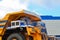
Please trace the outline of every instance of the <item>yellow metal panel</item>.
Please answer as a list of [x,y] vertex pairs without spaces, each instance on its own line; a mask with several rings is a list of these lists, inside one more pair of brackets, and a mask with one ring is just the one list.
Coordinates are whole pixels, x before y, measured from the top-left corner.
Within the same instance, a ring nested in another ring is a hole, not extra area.
[[[37,27],[34,27],[32,28],[32,27],[26,27],[27,30],[28,36],[32,36],[33,37],[33,40],[42,40],[42,36],[41,36],[41,33],[40,30]],[[34,28],[34,29],[33,29]]]
[[[3,28],[0,28],[0,35],[4,34],[2,32],[3,31]],[[1,33],[2,33],[2,34]]]
[[0,40],[2,40],[2,36],[0,36]]
[[2,33],[3,29],[4,28],[0,28],[0,35]]

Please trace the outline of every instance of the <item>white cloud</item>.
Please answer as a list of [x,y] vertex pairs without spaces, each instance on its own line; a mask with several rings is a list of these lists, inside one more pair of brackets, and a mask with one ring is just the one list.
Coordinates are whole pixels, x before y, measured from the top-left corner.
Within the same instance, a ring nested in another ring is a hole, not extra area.
[[2,0],[4,1],[0,2],[0,6],[1,6],[14,9],[18,9],[23,8],[21,9],[26,9],[27,4],[22,3],[21,4],[19,0]]
[[31,3],[36,4],[41,6],[42,4],[43,6],[44,1],[42,0],[30,0]]
[[28,5],[29,1],[27,0],[24,2],[22,4],[20,0],[2,0],[0,3],[0,19],[4,17],[7,13],[15,11],[20,11],[22,9],[26,9],[27,10]]

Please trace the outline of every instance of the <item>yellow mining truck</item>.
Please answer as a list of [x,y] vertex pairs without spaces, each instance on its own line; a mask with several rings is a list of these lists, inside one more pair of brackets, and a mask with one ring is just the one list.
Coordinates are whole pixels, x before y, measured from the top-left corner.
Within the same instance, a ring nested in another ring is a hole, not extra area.
[[0,40],[48,40],[48,38],[46,34],[42,32],[41,31],[41,27],[39,23],[40,22],[41,22],[40,16],[37,15],[31,12],[30,12],[23,10],[19,12],[8,13],[4,18],[0,20]]

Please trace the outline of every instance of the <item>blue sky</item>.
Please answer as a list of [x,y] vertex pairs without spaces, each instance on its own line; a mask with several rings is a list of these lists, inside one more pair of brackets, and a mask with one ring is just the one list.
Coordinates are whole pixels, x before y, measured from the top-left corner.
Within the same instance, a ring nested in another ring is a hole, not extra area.
[[[0,0],[0,19],[2,16],[2,18],[8,13],[15,11],[20,11],[22,9],[28,10],[34,12],[35,12],[39,15],[49,15],[56,16],[60,16],[60,0]],[[4,15],[3,16],[3,14],[4,14]]]
[[[34,10],[42,15],[49,15],[56,16],[60,16],[60,0],[39,0],[41,1],[37,0],[34,4],[33,2],[31,3],[30,1],[29,8],[30,10]],[[39,1],[39,2],[38,3],[38,1]],[[39,3],[40,2],[42,3]]]

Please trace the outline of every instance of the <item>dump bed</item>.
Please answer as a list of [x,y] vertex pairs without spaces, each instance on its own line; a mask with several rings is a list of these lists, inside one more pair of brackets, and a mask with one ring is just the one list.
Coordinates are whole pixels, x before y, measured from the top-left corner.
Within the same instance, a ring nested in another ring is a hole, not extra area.
[[36,14],[28,11],[23,10],[19,12],[15,12],[7,14],[3,19],[4,20],[10,20],[8,21],[16,20],[21,17],[28,17],[32,20],[36,21],[41,20],[39,15]]

